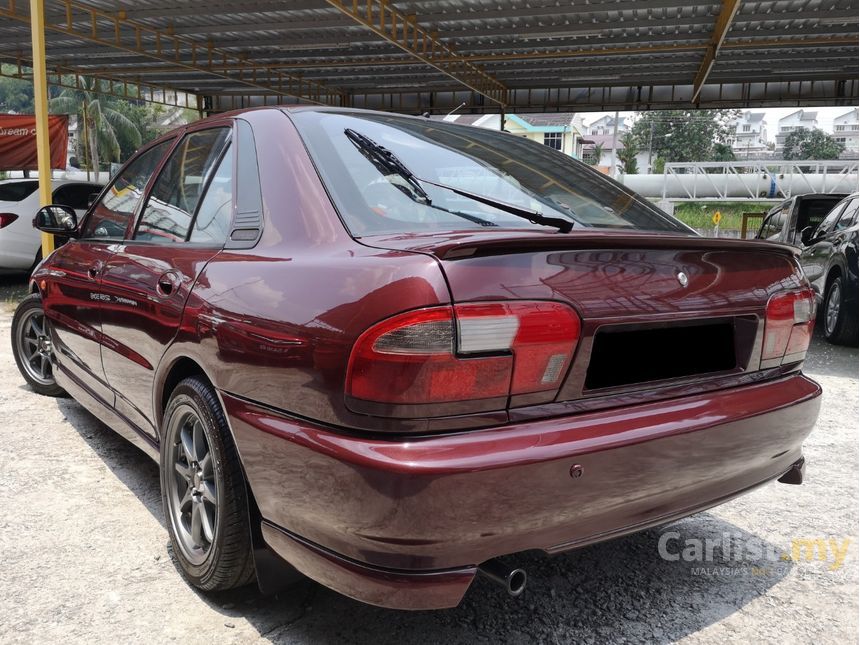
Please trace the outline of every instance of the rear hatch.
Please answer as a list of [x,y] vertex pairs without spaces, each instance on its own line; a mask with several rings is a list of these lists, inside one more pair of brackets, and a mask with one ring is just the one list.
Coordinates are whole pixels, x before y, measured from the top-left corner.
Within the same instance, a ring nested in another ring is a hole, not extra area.
[[527,394],[510,397],[509,409],[518,409],[550,404],[575,402],[577,409],[597,408],[620,403],[661,398],[683,392],[720,388],[762,378],[787,368],[778,361],[761,361],[764,320],[768,301],[773,294],[802,286],[803,280],[792,247],[765,242],[711,239],[688,236],[574,230],[569,234],[517,231],[452,233],[363,238],[362,243],[377,247],[425,253],[437,258],[447,279],[453,303],[507,300],[552,300],[568,303],[579,313],[582,323],[575,356],[559,389],[548,401],[544,395]]

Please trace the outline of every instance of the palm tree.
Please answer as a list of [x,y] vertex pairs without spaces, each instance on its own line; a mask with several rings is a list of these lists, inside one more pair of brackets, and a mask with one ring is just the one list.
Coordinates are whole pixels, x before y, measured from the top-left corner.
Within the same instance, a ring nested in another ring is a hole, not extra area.
[[591,148],[589,152],[589,156],[586,161],[590,165],[594,166],[599,165],[604,152],[604,145],[601,143],[597,143]]
[[102,155],[109,161],[120,161],[120,138],[131,141],[136,149],[141,143],[141,133],[132,121],[110,106],[116,100],[98,93],[100,80],[77,76],[76,89],[67,88],[49,102],[49,110],[53,113],[76,114],[82,127],[82,135],[86,136],[86,144],[89,154],[88,164],[95,174],[95,180],[99,182],[99,163]]

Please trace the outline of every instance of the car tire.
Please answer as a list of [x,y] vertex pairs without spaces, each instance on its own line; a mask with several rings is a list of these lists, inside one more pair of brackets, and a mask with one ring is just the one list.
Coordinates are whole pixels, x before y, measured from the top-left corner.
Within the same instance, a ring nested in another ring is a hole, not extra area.
[[40,295],[36,293],[25,297],[18,306],[13,317],[11,329],[11,338],[13,354],[19,370],[30,387],[38,394],[55,397],[66,396],[65,390],[56,383],[53,375],[52,348],[48,332]]
[[185,578],[193,585],[205,591],[225,590],[249,583],[255,578],[245,483],[236,448],[219,401],[212,387],[201,377],[190,377],[181,381],[173,391],[164,414],[160,458],[162,501],[174,556]]
[[832,344],[843,345],[856,345],[858,341],[858,325],[857,312],[848,306],[843,278],[837,275],[829,285],[822,306],[822,314],[825,339]]

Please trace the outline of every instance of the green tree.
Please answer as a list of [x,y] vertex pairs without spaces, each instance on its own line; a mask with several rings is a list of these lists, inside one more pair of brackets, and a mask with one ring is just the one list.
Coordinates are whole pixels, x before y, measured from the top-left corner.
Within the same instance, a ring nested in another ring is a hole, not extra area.
[[651,151],[651,156],[661,158],[666,162],[712,161],[716,159],[718,153],[717,144],[726,144],[739,112],[738,110],[691,110],[656,111],[644,113],[635,121],[632,131],[640,148]]
[[122,151],[120,140],[127,139],[135,148],[141,145],[141,133],[132,121],[116,108],[120,100],[98,93],[100,81],[85,77],[79,77],[75,84],[79,89],[65,88],[55,97],[49,100],[49,110],[53,113],[78,115],[79,131],[82,137],[86,136],[86,146],[89,155],[88,164],[95,174],[95,180],[99,181],[99,164],[103,158],[108,161],[120,161]]
[[599,143],[584,151],[584,160],[590,165],[594,166],[599,165],[602,156],[604,152],[604,148],[603,144]]
[[[33,98],[33,83],[26,80],[5,77],[0,77],[0,112],[10,112],[28,114],[32,114],[34,109]],[[7,65],[2,65],[2,71],[7,74],[15,73],[17,69],[15,66]]]
[[640,151],[635,135],[631,132],[626,132],[620,139],[622,146],[617,155],[619,162],[619,170],[625,174],[638,174],[638,164],[636,156]]
[[140,136],[138,141],[128,137],[119,136],[120,148],[120,160],[122,161],[130,157],[142,143],[148,142],[158,137],[162,132],[158,126],[159,122],[167,112],[167,108],[162,105],[119,100],[111,107],[127,118],[135,127]]
[[725,143],[716,143],[714,146],[714,150],[713,161],[731,161],[735,160],[735,155],[730,144]]
[[840,154],[844,149],[844,145],[838,142],[832,137],[821,130],[817,129],[801,129],[793,131],[787,135],[784,145],[783,155],[786,160],[806,160],[810,159],[821,160],[838,159]]

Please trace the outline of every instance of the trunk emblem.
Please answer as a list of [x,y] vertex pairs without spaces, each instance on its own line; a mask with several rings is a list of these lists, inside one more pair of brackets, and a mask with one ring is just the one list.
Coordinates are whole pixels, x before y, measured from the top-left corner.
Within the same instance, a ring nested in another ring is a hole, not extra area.
[[676,276],[678,281],[682,288],[683,287],[687,287],[689,281],[687,275],[683,272],[678,272]]

